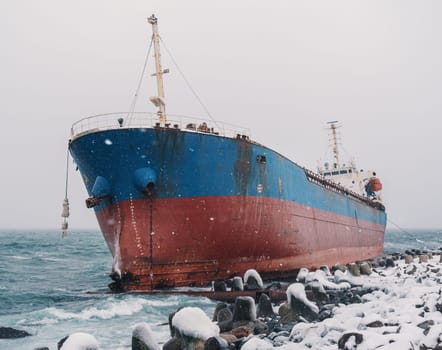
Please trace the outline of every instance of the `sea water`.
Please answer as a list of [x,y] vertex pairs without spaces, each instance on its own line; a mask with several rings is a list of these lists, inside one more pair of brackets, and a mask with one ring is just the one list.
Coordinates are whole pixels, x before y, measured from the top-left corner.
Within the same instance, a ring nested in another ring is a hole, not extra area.
[[[34,336],[18,339],[0,340],[0,349],[17,349],[30,350],[40,347],[57,348],[57,341],[74,332],[84,332],[94,335],[100,344],[101,349],[130,349],[132,328],[139,322],[147,322],[151,327],[158,343],[163,343],[169,339],[168,315],[176,310],[178,306],[197,306],[204,310],[210,318],[217,303],[206,298],[170,295],[155,296],[135,294],[111,294],[107,288],[112,259],[101,234],[97,231],[84,231],[70,232],[66,238],[61,238],[60,232],[52,231],[10,231],[0,231],[0,326],[11,327],[29,332]],[[401,231],[387,231],[385,238],[385,253],[400,252],[411,248],[426,249],[437,249],[442,246],[442,232],[437,230],[415,230]]]

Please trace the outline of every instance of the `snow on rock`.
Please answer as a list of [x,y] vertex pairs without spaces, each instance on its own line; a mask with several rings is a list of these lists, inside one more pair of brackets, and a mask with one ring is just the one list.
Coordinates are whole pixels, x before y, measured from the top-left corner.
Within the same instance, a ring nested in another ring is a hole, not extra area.
[[[142,322],[137,324],[133,330],[132,335],[132,349],[144,349],[146,348],[150,350],[160,350],[159,346],[156,342],[152,331],[150,327],[146,322]],[[145,345],[145,347],[140,346],[137,348],[133,345],[141,343]]]
[[194,307],[185,307],[177,312],[172,319],[172,326],[175,327],[180,334],[194,338],[206,340],[211,337],[218,336],[220,332],[219,327],[212,322],[209,318],[200,308]]
[[[288,322],[281,322],[284,328],[268,334],[261,332],[251,335],[252,329],[240,336],[243,350],[308,350],[346,350],[397,350],[442,349],[442,264],[438,255],[421,264],[416,262],[406,263],[402,260],[395,260],[395,266],[388,268],[375,268],[370,275],[353,276],[350,272],[335,271],[333,276],[329,276],[327,270],[311,272],[301,269],[297,278],[306,284],[296,283],[290,285],[287,290],[288,303],[283,303],[279,309],[280,322],[290,313]],[[197,339],[199,347],[208,339],[219,336],[220,330],[206,315],[200,308],[188,307],[177,311],[172,320],[172,325],[183,338]],[[237,318],[253,321],[256,317],[248,311],[255,312],[254,299],[249,297],[238,297],[237,301],[245,311],[246,317],[240,317],[237,309]],[[315,293],[320,292],[337,298],[325,300],[318,300],[318,305],[307,298],[304,285],[311,287]],[[138,337],[153,340],[147,324],[139,324],[134,330]],[[64,344],[61,350],[73,350],[98,349],[98,344],[86,347],[69,347],[72,339]],[[247,281],[250,275],[257,281],[262,281],[255,270],[249,270],[244,277]],[[354,300],[346,295],[358,296],[353,304],[347,304],[346,300]],[[342,291],[326,291],[326,289],[345,289]],[[228,339],[229,334],[221,334],[224,339]],[[328,317],[322,317],[325,311],[329,312]],[[152,349],[158,350],[157,344],[153,344]],[[276,319],[272,317],[269,326]],[[224,305],[224,310],[230,310]]]
[[233,316],[233,322],[244,321],[256,321],[256,307],[255,302],[253,298],[248,296],[244,296],[242,297],[237,297],[235,301],[235,306]]
[[306,279],[309,273],[309,270],[306,268],[301,268],[298,273],[296,279],[296,281],[300,282],[304,282]]
[[244,286],[242,278],[239,276],[237,276],[232,279],[232,291],[242,291],[244,290]]
[[95,337],[89,334],[85,333],[77,332],[79,333],[74,333],[69,336],[64,342],[60,350],[98,350],[99,346],[98,342]]
[[433,347],[437,344],[441,342],[442,342],[442,324],[437,324],[439,325],[432,326],[429,331],[427,335],[422,339],[421,345],[423,345],[428,348],[432,348]]
[[[293,327],[288,341],[276,349],[281,350],[316,349],[327,350],[336,350],[338,342],[342,341],[340,349],[370,350],[375,349],[385,350],[432,349],[438,346],[442,347],[442,290],[441,281],[442,277],[441,264],[438,256],[422,264],[416,264],[412,270],[402,261],[396,261],[396,267],[374,271],[370,276],[353,277],[339,271],[335,271],[335,277],[341,280],[348,278],[352,284],[374,287],[378,289],[362,296],[362,303],[345,305],[340,304],[333,308],[333,317],[314,323],[298,323]],[[291,285],[288,290],[296,296],[303,295],[302,286]]]
[[257,338],[258,337],[253,337],[245,343],[241,348],[241,350],[270,350],[274,349],[272,343],[263,339]]
[[303,341],[306,346],[312,345],[320,343],[320,339],[324,337],[328,332],[328,328],[324,324],[316,323],[306,323],[300,322],[295,325],[292,329],[289,338],[291,341],[296,343]]
[[304,285],[300,283],[294,283],[289,286],[287,290],[287,300],[290,305],[292,297],[306,305],[310,310],[318,314],[319,310],[319,309],[317,305],[316,305],[307,298],[305,291]]
[[345,282],[349,283],[353,286],[362,286],[364,282],[362,282],[364,277],[356,276],[352,275],[349,271],[343,272],[339,270],[336,270],[334,276],[334,282],[338,284]]
[[249,278],[253,278],[255,279],[258,286],[258,287],[262,289],[264,285],[261,277],[258,272],[254,269],[250,269],[246,271],[244,275],[244,280],[247,285],[249,282]]
[[332,276],[331,272],[328,266],[326,265],[322,265],[321,267],[320,265],[320,270],[321,270],[328,276]]
[[305,281],[307,283],[315,281],[319,282],[324,288],[329,289],[350,289],[351,287],[350,283],[343,281],[336,283],[333,282],[328,280],[326,272],[322,270],[317,270],[311,273],[310,273],[306,276]]

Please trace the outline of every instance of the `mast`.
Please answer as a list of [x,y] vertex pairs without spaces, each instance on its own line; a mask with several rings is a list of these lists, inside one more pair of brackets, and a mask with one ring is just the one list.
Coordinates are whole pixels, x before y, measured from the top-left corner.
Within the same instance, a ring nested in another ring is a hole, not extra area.
[[163,74],[168,73],[169,69],[162,70],[161,63],[160,46],[159,42],[158,23],[157,25],[158,19],[153,15],[148,18],[148,23],[152,24],[152,38],[154,46],[154,51],[156,71],[155,75],[157,80],[157,88],[158,96],[150,97],[150,101],[159,109],[157,113],[159,117],[160,125],[165,126],[166,121],[165,104],[166,106],[165,99],[163,81]]
[[338,125],[338,121],[332,121],[327,123],[331,124],[330,125],[331,135],[332,136],[333,148],[332,148],[336,166],[339,170],[340,166],[339,152],[338,145],[338,135],[337,130],[340,126]]

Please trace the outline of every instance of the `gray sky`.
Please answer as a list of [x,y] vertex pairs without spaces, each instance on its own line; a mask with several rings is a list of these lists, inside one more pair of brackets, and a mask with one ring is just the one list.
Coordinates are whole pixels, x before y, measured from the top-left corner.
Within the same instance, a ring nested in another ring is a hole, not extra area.
[[[161,36],[188,79],[215,119],[250,127],[253,138],[304,166],[315,169],[327,146],[327,134],[323,127],[328,120],[340,120],[344,126],[341,130],[345,150],[355,158],[359,168],[376,169],[384,185],[383,196],[391,221],[405,228],[442,228],[441,204],[442,143],[440,135],[442,128],[442,1],[354,1],[258,1],[199,1],[31,0],[0,1],[0,108],[2,115],[0,134],[1,173],[0,178],[0,228],[58,228],[60,224],[61,204],[64,194],[65,158],[70,125],[77,120],[95,114],[128,110],[137,84],[151,35],[151,29],[146,20],[153,12],[158,17]],[[190,92],[163,50],[164,67],[172,69],[165,82],[169,113],[201,116],[205,113]],[[87,196],[79,174],[72,170],[70,174],[71,228],[98,228],[92,210],[85,209],[84,200]],[[144,81],[137,107],[137,111],[154,111],[147,98],[155,94],[152,77]]]

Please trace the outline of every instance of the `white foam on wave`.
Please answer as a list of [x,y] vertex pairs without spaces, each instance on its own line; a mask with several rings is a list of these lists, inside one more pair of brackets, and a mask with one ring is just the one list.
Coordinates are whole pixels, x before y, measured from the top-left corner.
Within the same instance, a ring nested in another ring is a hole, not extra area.
[[16,322],[18,323],[16,324],[29,327],[40,326],[53,325],[58,323],[59,322],[57,319],[45,317],[46,318],[44,318],[40,320],[31,321],[27,319],[23,319]]
[[65,261],[65,259],[52,257],[41,257],[42,260],[47,261],[56,262],[60,262]]
[[70,312],[53,307],[47,309],[45,310],[58,319],[64,320],[69,319],[87,320],[95,318],[100,319],[110,319],[119,316],[129,316],[139,312],[142,310],[144,305],[148,303],[147,299],[135,298],[133,299],[107,302],[102,308],[96,307],[88,307],[78,313]]
[[30,260],[33,258],[31,257],[27,257],[23,256],[13,255],[14,256],[10,256],[8,257],[12,259],[23,260]]

